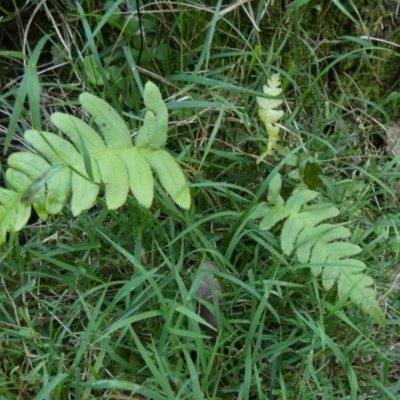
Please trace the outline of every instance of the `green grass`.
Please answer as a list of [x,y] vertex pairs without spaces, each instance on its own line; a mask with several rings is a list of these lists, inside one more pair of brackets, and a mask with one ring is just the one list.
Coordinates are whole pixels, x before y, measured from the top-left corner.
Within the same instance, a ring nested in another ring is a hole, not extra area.
[[[399,399],[399,255],[400,251],[398,197],[399,163],[385,151],[386,127],[398,118],[398,84],[395,72],[380,85],[375,75],[399,58],[398,47],[360,37],[365,34],[395,43],[396,27],[384,34],[369,16],[353,9],[350,2],[336,1],[321,10],[313,2],[295,1],[283,8],[280,2],[251,2],[227,6],[221,1],[140,2],[144,42],[142,51],[135,1],[115,1],[113,10],[96,1],[14,2],[0,4],[0,56],[0,125],[3,171],[9,154],[25,148],[23,132],[31,127],[55,132],[48,115],[58,110],[84,118],[77,97],[86,90],[106,100],[123,115],[133,134],[140,126],[143,114],[142,91],[148,79],[159,86],[171,115],[167,147],[181,163],[192,185],[192,209],[183,212],[158,185],[151,210],[140,207],[131,195],[123,208],[110,212],[101,198],[91,210],[74,218],[68,209],[46,221],[33,221],[20,232],[9,234],[0,254],[0,399],[272,399]],[[257,113],[256,98],[271,73],[281,73],[285,97],[280,143],[301,154],[313,156],[323,171],[322,200],[333,203],[341,212],[335,223],[342,223],[352,231],[350,241],[363,249],[358,258],[368,265],[367,274],[374,279],[379,302],[385,313],[387,327],[383,329],[351,303],[338,301],[334,290],[326,293],[307,265],[299,265],[294,256],[286,257],[280,247],[279,228],[261,232],[258,223],[245,217],[259,201],[265,201],[271,172],[279,166],[286,198],[298,184],[276,153],[257,166],[255,160],[266,149],[267,137]],[[224,298],[222,328],[214,344],[206,338],[198,326],[195,293],[200,278],[198,268],[205,259],[218,267]],[[389,29],[392,20],[385,14],[380,22]],[[328,29],[335,17],[340,23]]]

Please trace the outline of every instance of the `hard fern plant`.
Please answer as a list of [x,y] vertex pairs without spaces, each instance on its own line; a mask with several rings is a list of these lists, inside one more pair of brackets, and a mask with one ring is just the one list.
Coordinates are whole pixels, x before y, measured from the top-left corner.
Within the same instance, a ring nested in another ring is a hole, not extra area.
[[[281,246],[284,253],[288,256],[295,250],[298,261],[309,266],[314,277],[320,277],[324,290],[331,290],[336,283],[338,298],[344,303],[348,298],[378,322],[381,326],[385,326],[385,317],[376,299],[376,294],[372,278],[365,274],[366,265],[361,261],[352,257],[361,252],[360,247],[346,241],[350,236],[350,230],[341,225],[321,222],[339,215],[339,210],[330,204],[318,202],[313,204],[308,203],[319,198],[319,192],[308,189],[304,182],[297,187],[285,202],[280,194],[282,185],[281,175],[277,172],[270,181],[267,202],[259,204],[253,216],[254,220],[261,218],[260,226],[261,230],[271,230],[279,221],[284,221],[281,232]],[[279,104],[272,99],[267,101],[261,97],[258,102],[260,108],[259,114],[263,122],[267,125],[269,112],[272,111],[272,118],[277,115],[275,109]],[[278,132],[274,131],[273,143],[269,147],[269,151],[276,146]],[[279,76],[275,76],[273,89],[276,89],[276,82],[279,82]],[[274,95],[268,89],[264,87],[264,93]],[[265,156],[272,153],[268,151],[261,156]]]
[[24,137],[37,153],[26,151],[14,153],[8,159],[8,167],[5,176],[10,189],[0,188],[0,244],[5,242],[6,232],[17,232],[25,226],[30,216],[32,205],[40,218],[45,219],[51,214],[58,214],[70,200],[73,215],[77,215],[93,206],[103,186],[105,193],[106,203],[109,209],[117,209],[125,203],[129,189],[140,204],[148,209],[152,205],[154,193],[154,178],[151,170],[156,172],[161,184],[174,201],[184,209],[189,209],[191,202],[190,191],[183,171],[174,158],[166,150],[160,149],[167,142],[168,120],[168,113],[157,86],[148,81],[144,91],[144,102],[147,109],[143,124],[140,128],[133,144],[129,130],[124,121],[116,111],[104,101],[88,93],[81,94],[79,98],[81,104],[92,116],[102,136],[88,124],[74,116],[57,112],[51,115],[51,121],[69,140],[53,133],[34,130],[27,130]]

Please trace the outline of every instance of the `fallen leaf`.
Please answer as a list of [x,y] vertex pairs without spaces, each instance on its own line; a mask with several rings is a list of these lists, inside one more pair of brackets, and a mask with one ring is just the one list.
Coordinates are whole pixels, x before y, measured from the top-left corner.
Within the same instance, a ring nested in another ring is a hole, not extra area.
[[400,152],[400,125],[396,122],[392,122],[391,126],[389,127],[387,131],[386,144],[386,152],[391,156],[396,157]]

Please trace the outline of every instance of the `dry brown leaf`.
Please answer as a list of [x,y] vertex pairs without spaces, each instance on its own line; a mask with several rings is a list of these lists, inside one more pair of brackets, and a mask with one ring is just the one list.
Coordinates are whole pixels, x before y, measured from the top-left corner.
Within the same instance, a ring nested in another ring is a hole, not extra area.
[[[212,305],[214,305],[214,297],[216,296],[218,301],[216,305],[221,306],[223,302],[221,286],[216,278],[210,275],[208,275],[202,279],[196,293],[198,297],[206,301]],[[214,330],[205,325],[202,325],[203,330],[212,337],[216,336],[220,328],[216,317],[205,305],[200,303],[199,306],[199,310],[198,314],[206,321],[216,329]],[[205,261],[201,267],[204,270],[219,271],[216,267],[211,264]],[[221,312],[222,312],[221,307],[219,307]]]
[[386,152],[391,156],[396,157],[400,152],[400,126],[397,122],[393,121],[391,125],[391,127],[389,127],[387,131],[386,144]]

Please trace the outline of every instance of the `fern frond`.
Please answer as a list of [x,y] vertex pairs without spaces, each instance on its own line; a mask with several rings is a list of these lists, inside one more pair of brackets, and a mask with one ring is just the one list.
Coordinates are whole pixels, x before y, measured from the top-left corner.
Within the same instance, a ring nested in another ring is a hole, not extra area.
[[320,224],[324,220],[337,216],[340,212],[337,208],[327,204],[314,204],[306,206],[308,202],[316,198],[319,192],[308,190],[299,190],[289,197],[283,205],[278,191],[281,187],[281,178],[278,173],[271,181],[268,199],[273,205],[264,209],[264,214],[260,224],[261,229],[270,229],[280,220],[286,219],[283,225],[281,236],[281,245],[284,253],[289,256],[295,247],[297,257],[300,263],[309,264],[313,275],[317,277],[321,276],[324,289],[329,291],[336,282],[339,299],[344,301],[348,298],[383,326],[385,325],[385,319],[382,311],[376,299],[376,291],[372,288],[373,280],[365,274],[366,265],[362,262],[351,257],[362,251],[360,247],[345,241],[350,235],[350,231],[345,227],[328,223]]
[[257,158],[256,163],[260,163],[267,155],[271,155],[276,147],[276,144],[279,139],[279,127],[274,124],[283,117],[284,112],[276,109],[283,103],[282,99],[276,97],[281,95],[282,91],[280,79],[280,74],[273,74],[270,79],[267,80],[267,84],[263,86],[263,93],[270,97],[267,98],[263,97],[257,97],[258,113],[261,120],[265,125],[266,130],[268,134],[268,140],[267,149]]
[[148,208],[152,205],[154,193],[154,181],[152,170],[158,175],[161,184],[176,203],[187,210],[191,204],[190,192],[185,175],[180,166],[170,154],[159,148],[166,143],[168,126],[168,113],[157,86],[149,82],[145,85],[144,97],[147,110],[143,125],[140,129],[136,140],[138,145],[133,145],[128,127],[116,111],[104,101],[86,92],[80,96],[80,101],[84,108],[92,115],[100,133],[83,121],[73,116],[57,112],[51,116],[52,122],[69,140],[52,133],[29,130],[25,133],[25,139],[38,153],[22,152],[12,154],[8,159],[9,168],[6,173],[6,179],[13,190],[0,189],[0,244],[4,242],[6,233],[21,230],[29,218],[31,205],[35,208],[40,218],[45,219],[51,214],[57,214],[67,204],[71,196],[71,207],[73,214],[77,215],[93,206],[99,194],[100,188],[104,186],[107,206],[111,209],[115,209],[125,204],[129,189],[140,204]]

